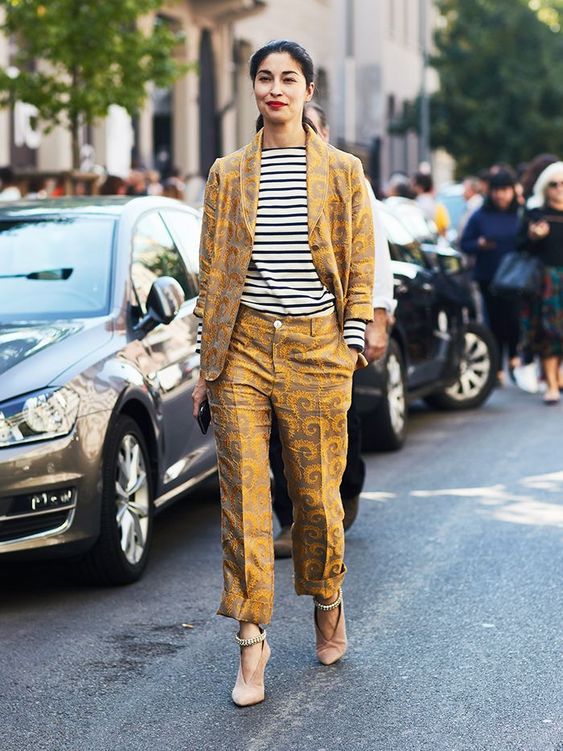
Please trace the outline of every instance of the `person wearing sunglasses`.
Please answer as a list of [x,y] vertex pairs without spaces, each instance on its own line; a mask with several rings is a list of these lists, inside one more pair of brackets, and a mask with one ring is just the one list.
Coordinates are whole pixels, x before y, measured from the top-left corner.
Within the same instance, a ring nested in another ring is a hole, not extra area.
[[541,357],[548,388],[544,395],[544,402],[549,405],[556,405],[560,402],[559,370],[563,356],[563,161],[558,161],[548,166],[539,176],[534,187],[535,207],[528,209],[524,215],[519,231],[517,243],[518,248],[536,255],[542,260],[545,267],[544,281],[541,297],[531,302],[532,314],[539,324],[531,334],[527,343],[534,353]]

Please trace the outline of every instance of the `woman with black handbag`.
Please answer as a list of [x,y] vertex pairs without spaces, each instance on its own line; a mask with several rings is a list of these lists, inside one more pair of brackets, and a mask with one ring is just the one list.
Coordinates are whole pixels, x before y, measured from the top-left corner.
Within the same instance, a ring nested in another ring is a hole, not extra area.
[[[518,249],[525,250],[541,259],[545,268],[542,295],[530,303],[531,309],[525,317],[524,325],[527,344],[533,352],[541,357],[548,387],[544,397],[544,402],[549,405],[555,405],[560,401],[559,380],[559,369],[563,355],[563,162],[555,162],[546,168],[539,177],[534,188],[534,196],[543,200],[539,207],[528,209],[524,215],[518,234],[517,243]],[[525,321],[538,321],[538,326],[530,330]]]
[[518,225],[518,210],[519,206],[515,190],[515,179],[510,171],[502,169],[490,176],[488,195],[482,207],[473,213],[469,219],[461,237],[460,245],[463,252],[475,257],[473,276],[481,291],[488,324],[496,340],[499,354],[499,371],[496,378],[500,386],[503,382],[503,357],[506,350],[510,372],[519,364],[518,347],[520,330],[519,323],[519,300],[496,295],[490,286],[505,254],[514,252]]

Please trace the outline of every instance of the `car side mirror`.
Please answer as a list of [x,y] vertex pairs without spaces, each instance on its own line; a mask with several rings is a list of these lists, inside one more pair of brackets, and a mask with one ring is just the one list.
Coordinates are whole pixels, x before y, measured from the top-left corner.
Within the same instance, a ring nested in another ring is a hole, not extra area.
[[172,277],[164,276],[156,279],[151,286],[146,302],[147,312],[139,322],[135,325],[135,330],[141,330],[146,333],[161,324],[167,325],[175,318],[185,300],[185,296],[181,285]]

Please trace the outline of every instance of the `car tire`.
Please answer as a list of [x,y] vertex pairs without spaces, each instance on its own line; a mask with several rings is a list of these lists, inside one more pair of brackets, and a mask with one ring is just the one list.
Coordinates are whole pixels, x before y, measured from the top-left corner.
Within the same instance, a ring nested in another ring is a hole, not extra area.
[[403,356],[399,346],[395,340],[391,339],[389,344],[384,363],[384,371],[383,394],[376,409],[363,415],[362,445],[366,450],[395,451],[402,447],[406,439],[407,423],[406,376]]
[[153,501],[150,472],[150,460],[146,442],[138,424],[128,416],[119,416],[111,427],[106,440],[102,473],[102,492],[100,534],[94,546],[80,561],[81,574],[90,581],[104,585],[121,585],[133,583],[140,578],[146,566],[152,537]]
[[426,396],[425,401],[432,407],[445,410],[459,410],[472,409],[481,405],[490,395],[495,386],[498,357],[497,347],[493,335],[485,325],[475,322],[471,322],[466,325],[464,350],[460,366],[460,374],[455,383],[440,392]]

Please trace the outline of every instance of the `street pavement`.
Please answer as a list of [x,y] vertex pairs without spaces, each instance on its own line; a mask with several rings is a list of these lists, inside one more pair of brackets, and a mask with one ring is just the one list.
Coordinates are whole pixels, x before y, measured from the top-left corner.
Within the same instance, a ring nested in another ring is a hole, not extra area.
[[276,562],[276,606],[269,634],[273,654],[267,672],[267,699],[263,705],[238,710],[229,699],[238,664],[233,622],[215,615],[221,585],[218,501],[213,481],[163,514],[157,520],[154,553],[144,579],[131,587],[106,590],[76,585],[63,564],[1,567],[0,751],[239,751],[563,751],[563,406],[545,408],[538,399],[510,387],[497,392],[481,410],[465,413],[436,413],[416,405],[412,411],[408,442],[401,453],[369,455],[367,482],[358,520],[348,534],[345,597],[350,649],[342,663],[326,669],[315,661],[311,600],[293,595],[290,560]]

